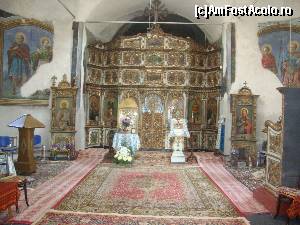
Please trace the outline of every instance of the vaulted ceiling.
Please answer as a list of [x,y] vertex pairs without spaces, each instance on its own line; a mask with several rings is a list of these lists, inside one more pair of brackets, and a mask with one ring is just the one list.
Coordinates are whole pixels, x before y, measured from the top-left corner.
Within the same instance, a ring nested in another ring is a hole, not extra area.
[[[145,8],[149,4],[150,0],[0,0],[0,8],[8,12],[25,17],[51,21],[55,20],[62,21],[73,20],[78,21],[87,22],[87,28],[96,38],[105,42],[110,40],[125,23],[108,23],[102,21],[128,21],[142,16]],[[245,0],[241,1],[237,0],[161,0],[169,12],[192,22],[200,23],[206,23],[197,25],[205,34],[209,41],[214,42],[220,38],[222,31],[222,24],[239,18],[229,17],[212,17],[208,20],[204,19],[197,20],[194,16],[194,8],[195,4],[199,5],[210,4],[217,6],[222,6],[226,5],[239,6],[255,4],[257,6],[265,6],[269,4],[273,6],[291,6],[295,12],[295,17],[300,16],[300,4],[298,0]],[[257,20],[278,20],[278,17],[268,18],[254,18]],[[73,14],[74,18],[70,15]]]

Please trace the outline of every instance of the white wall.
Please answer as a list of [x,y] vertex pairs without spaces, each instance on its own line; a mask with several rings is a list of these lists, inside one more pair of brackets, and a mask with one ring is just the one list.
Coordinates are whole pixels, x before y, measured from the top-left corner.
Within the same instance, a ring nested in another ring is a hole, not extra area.
[[48,146],[50,141],[50,119],[49,121],[50,115],[50,111],[49,107],[45,106],[44,107],[34,106],[0,106],[0,136],[18,136],[18,129],[9,127],[7,125],[14,120],[24,114],[30,114],[41,122],[47,127],[45,128],[41,128],[35,129],[35,134],[38,134],[42,136],[42,144]]
[[[275,122],[281,114],[282,102],[282,95],[275,89],[282,86],[278,78],[270,71],[263,68],[261,64],[261,54],[258,43],[258,38],[257,34],[258,30],[258,23],[261,22],[261,18],[259,19],[254,17],[235,19],[236,31],[236,75],[235,82],[231,85],[230,94],[236,94],[246,80],[247,85],[255,95],[259,95],[257,106],[257,127],[256,131],[258,146],[261,146],[261,144],[266,138],[265,134],[261,130],[263,129],[265,120],[271,120]],[[225,144],[225,154],[230,154],[231,146],[229,140],[231,133],[231,122],[230,103],[230,99],[226,95],[222,102],[224,108],[220,114],[226,117],[227,123],[225,137],[227,141]]]
[[72,25],[72,20],[68,20],[64,21],[53,21],[54,30],[53,51],[53,58],[51,62],[42,65],[38,68],[36,72],[27,83],[22,86],[21,92],[22,96],[26,97],[29,96],[37,90],[40,89],[40,90],[45,89],[50,87],[51,83],[50,79],[54,74],[58,79],[59,82],[62,78],[63,74],[67,74],[70,80],[71,65],[72,49],[73,36]]

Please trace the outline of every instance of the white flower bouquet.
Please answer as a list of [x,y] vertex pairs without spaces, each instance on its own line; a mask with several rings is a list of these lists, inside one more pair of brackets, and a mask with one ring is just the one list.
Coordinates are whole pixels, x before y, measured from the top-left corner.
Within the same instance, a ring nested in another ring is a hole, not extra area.
[[132,151],[128,148],[124,146],[122,146],[119,151],[117,151],[114,157],[114,162],[118,164],[127,164],[132,163],[133,159],[131,152]]

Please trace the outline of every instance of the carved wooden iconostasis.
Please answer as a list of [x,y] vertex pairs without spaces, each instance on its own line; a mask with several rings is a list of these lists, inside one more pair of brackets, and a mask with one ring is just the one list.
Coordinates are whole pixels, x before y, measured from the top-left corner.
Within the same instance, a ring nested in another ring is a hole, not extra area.
[[120,121],[123,116],[128,116],[132,118],[133,123],[132,127],[133,131],[139,134],[141,141],[141,147],[145,149],[161,149],[170,148],[170,141],[168,137],[169,121],[175,114],[188,120],[188,125],[191,137],[187,144],[189,148],[202,149],[214,149],[216,139],[220,90],[221,82],[221,51],[216,45],[201,46],[189,38],[183,38],[164,33],[159,26],[155,26],[147,33],[118,38],[105,44],[99,42],[88,46],[87,72],[85,79],[86,107],[86,146],[108,146],[113,134],[120,127]]

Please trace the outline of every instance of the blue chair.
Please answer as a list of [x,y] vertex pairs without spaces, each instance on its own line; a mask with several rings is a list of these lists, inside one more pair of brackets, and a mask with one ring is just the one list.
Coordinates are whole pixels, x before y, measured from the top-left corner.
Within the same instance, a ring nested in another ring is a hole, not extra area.
[[1,151],[6,153],[11,154],[12,159],[13,161],[13,154],[16,154],[17,152],[17,147],[16,143],[17,137],[1,136],[0,137],[0,149]]
[[34,135],[34,142],[33,140],[34,144],[34,150],[37,151],[42,150],[42,146],[41,142],[42,144],[42,139],[40,135]]

